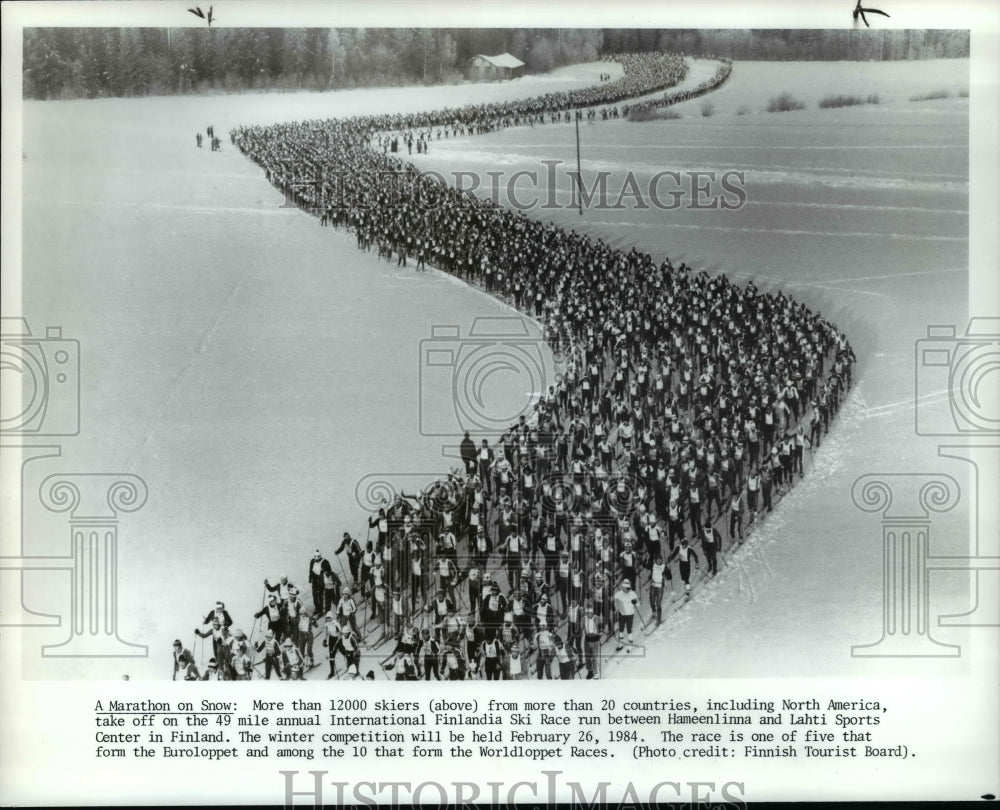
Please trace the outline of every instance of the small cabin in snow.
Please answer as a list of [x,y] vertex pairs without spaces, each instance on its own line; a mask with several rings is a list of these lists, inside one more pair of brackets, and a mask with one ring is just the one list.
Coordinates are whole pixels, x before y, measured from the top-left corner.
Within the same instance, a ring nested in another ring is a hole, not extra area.
[[526,64],[507,52],[496,56],[477,55],[466,61],[464,71],[466,79],[472,81],[493,81],[514,78],[520,75]]

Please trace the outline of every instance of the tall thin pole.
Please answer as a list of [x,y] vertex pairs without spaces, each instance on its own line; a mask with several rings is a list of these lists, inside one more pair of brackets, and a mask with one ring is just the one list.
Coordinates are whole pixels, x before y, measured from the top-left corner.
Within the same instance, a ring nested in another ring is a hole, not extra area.
[[578,111],[575,117],[576,129],[576,142],[577,164],[577,180],[579,196],[578,199],[578,206],[579,214],[583,215],[582,200],[582,177],[581,168],[580,145],[579,120]]

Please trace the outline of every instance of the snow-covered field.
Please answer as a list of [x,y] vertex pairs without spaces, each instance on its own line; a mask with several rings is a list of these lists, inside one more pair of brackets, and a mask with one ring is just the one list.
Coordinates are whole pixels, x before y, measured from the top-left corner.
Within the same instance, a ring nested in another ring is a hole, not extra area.
[[[64,443],[63,458],[28,465],[27,494],[51,471],[134,472],[149,483],[149,504],[120,522],[120,637],[150,645],[150,659],[56,661],[24,655],[25,678],[166,677],[173,637],[190,642],[192,628],[219,598],[248,631],[266,577],[302,579],[314,548],[331,555],[343,530],[366,536],[355,487],[367,474],[434,474],[449,468],[439,441],[419,435],[420,345],[435,324],[470,325],[475,316],[505,314],[503,306],[448,278],[387,265],[355,249],[353,238],[287,207],[258,170],[224,142],[221,154],[195,148],[194,133],[212,123],[220,134],[236,124],[430,108],[531,95],[592,84],[607,66],[596,63],[514,83],[437,88],[24,104],[23,153],[23,313],[36,332],[53,323],[81,342],[81,433]],[[878,517],[854,509],[850,485],[863,472],[939,470],[966,482],[963,465],[937,458],[935,442],[913,434],[913,346],[931,323],[965,325],[968,282],[968,100],[909,102],[914,93],[968,86],[968,61],[905,64],[738,63],[710,118],[701,118],[698,100],[679,106],[683,119],[637,124],[599,121],[581,126],[584,174],[697,169],[745,171],[747,203],[740,211],[558,210],[530,213],[611,241],[791,293],[844,328],[859,355],[858,383],[807,477],[688,606],[651,637],[646,656],[614,667],[612,674],[633,677],[900,674],[913,662],[851,658],[850,648],[881,636],[882,544]],[[532,168],[542,159],[576,160],[572,126],[547,125],[438,142],[418,165],[443,171]],[[66,554],[65,521],[25,505],[25,554]],[[967,609],[968,575],[952,572],[931,577],[931,616]],[[38,612],[65,615],[69,599],[47,572],[26,573],[25,602]],[[964,504],[934,523],[932,553],[966,554],[968,519]],[[828,92],[879,93],[882,104],[820,111],[815,102]],[[767,98],[785,89],[808,103],[801,112],[762,114]],[[26,632],[25,653],[66,637],[64,628]],[[970,631],[934,629],[941,641],[966,643]],[[927,672],[960,672],[961,660],[945,660]],[[443,408],[450,390],[424,393]],[[945,413],[941,397],[924,404]]]

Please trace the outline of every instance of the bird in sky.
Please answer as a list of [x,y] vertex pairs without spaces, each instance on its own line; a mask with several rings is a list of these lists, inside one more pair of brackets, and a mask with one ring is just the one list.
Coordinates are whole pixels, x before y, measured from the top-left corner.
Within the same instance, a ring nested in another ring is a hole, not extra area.
[[[213,9],[210,5],[207,15],[197,6],[194,8],[188,9],[189,12],[202,19],[206,20],[209,26],[211,26],[213,19]],[[859,1],[860,6],[860,0]]]
[[868,8],[863,8],[861,4],[861,0],[859,0],[853,12],[853,19],[856,23],[860,15],[860,17],[866,27],[870,27],[866,17],[865,16],[866,12],[872,14],[878,14],[890,18],[889,14],[878,9]]

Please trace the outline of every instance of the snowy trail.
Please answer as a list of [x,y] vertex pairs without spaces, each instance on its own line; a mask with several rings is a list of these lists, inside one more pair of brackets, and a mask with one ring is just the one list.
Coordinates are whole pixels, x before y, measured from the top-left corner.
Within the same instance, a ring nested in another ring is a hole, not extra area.
[[[177,610],[200,616],[220,597],[246,630],[259,604],[259,580],[286,572],[300,580],[314,547],[330,554],[344,529],[365,537],[355,484],[370,473],[399,473],[401,458],[417,473],[438,476],[448,468],[439,440],[419,434],[420,346],[435,324],[468,323],[477,315],[507,314],[502,305],[452,279],[395,268],[357,251],[351,236],[318,227],[311,216],[281,208],[282,198],[226,143],[221,154],[193,148],[195,129],[395,109],[424,109],[465,99],[546,92],[534,85],[260,96],[25,104],[24,313],[35,330],[54,323],[82,342],[81,435],[66,444],[66,465],[85,470],[133,469],[150,483],[150,503],[121,522],[121,559],[120,636],[152,645],[152,659],[124,664],[133,677],[163,678],[171,641],[184,629]],[[749,198],[784,202],[780,235],[746,221],[747,212],[700,212],[693,222],[661,212],[630,212],[622,219],[565,211],[542,212],[559,226],[586,230],[609,241],[787,291],[828,316],[849,334],[859,357],[859,379],[833,430],[813,459],[816,466],[687,605],[650,636],[645,655],[612,666],[615,677],[850,675],[906,670],[850,657],[850,646],[879,638],[881,581],[879,523],[850,504],[850,483],[867,470],[943,468],[965,476],[961,463],[937,460],[933,443],[913,435],[914,345],[929,323],[962,323],[966,316],[967,245],[948,236],[967,185],[895,188],[890,181],[862,188],[813,187],[805,174],[791,174],[778,186],[748,179]],[[815,66],[760,63],[739,68],[716,98],[717,117],[648,124],[599,123],[588,132],[584,155],[614,165],[625,126],[634,151],[647,147],[653,163],[672,165],[664,142],[706,146],[679,150],[692,165],[716,166],[727,145],[739,146],[766,130],[783,146],[829,144],[875,122],[900,143],[919,146],[933,136],[953,145],[968,129],[956,99],[934,111],[898,102],[874,110],[797,113],[779,121],[724,112],[776,85],[805,94]],[[844,237],[861,229],[839,220],[850,208],[831,208],[829,227],[817,228],[810,217],[826,204],[883,208],[901,239]],[[481,153],[529,152],[523,144],[573,141],[555,125],[477,140]],[[956,509],[935,526],[937,553],[966,551],[967,513]],[[967,578],[932,579],[935,613],[967,610]],[[31,553],[62,553],[63,532],[43,515],[26,516],[26,535],[37,539]],[[26,584],[26,597],[39,612],[66,613],[61,597],[40,580]],[[916,148],[901,150],[903,174],[960,153],[949,146],[940,158]],[[908,82],[939,83],[949,65],[906,65]],[[81,662],[70,677],[108,677],[108,662]],[[876,83],[881,66],[844,64],[837,68]],[[51,660],[38,659],[28,676],[66,678]],[[453,165],[443,140],[419,166]],[[938,383],[918,405],[948,411]],[[57,643],[63,634],[39,629],[28,643]],[[966,641],[963,628],[941,628],[942,641]],[[792,149],[782,149],[774,162],[785,166]],[[445,408],[449,390],[430,399]]]

